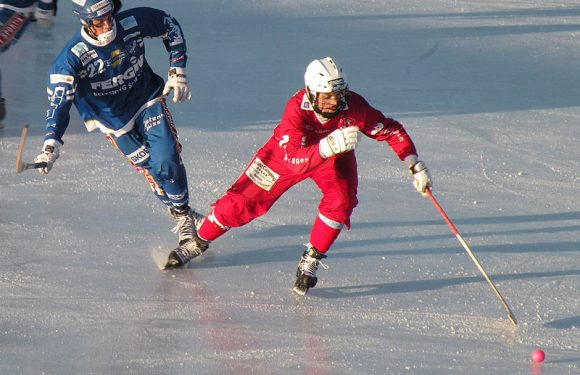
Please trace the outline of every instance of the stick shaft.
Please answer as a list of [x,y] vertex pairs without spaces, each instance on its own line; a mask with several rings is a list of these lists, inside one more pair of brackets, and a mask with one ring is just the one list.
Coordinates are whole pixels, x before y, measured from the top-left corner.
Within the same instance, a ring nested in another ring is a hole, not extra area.
[[27,135],[29,125],[25,124],[22,130],[20,142],[18,148],[16,160],[16,170],[18,174],[22,172],[29,169],[35,169],[44,168],[47,166],[47,162],[31,163],[27,163],[22,161],[23,150]]
[[22,157],[23,151],[28,129],[28,124],[25,124],[22,130],[20,142],[18,148],[16,160],[16,169],[17,173],[19,173],[23,171],[22,166],[23,168]]
[[494,292],[508,313],[508,316],[511,322],[515,325],[517,325],[517,321],[511,309],[497,288],[491,280],[476,257],[458,231],[456,227],[435,198],[431,193],[430,189],[426,189],[429,198],[433,204],[439,212],[450,228],[458,240],[470,257],[477,267],[478,269]]

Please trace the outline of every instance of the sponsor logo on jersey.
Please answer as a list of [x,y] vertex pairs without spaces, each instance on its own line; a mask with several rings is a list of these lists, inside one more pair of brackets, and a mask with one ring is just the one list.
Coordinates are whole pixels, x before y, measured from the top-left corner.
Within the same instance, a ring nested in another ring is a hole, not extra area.
[[161,121],[161,120],[164,116],[163,114],[159,114],[155,116],[152,116],[144,120],[144,125],[145,131],[149,131],[150,129],[159,125],[160,125]]
[[98,57],[98,55],[96,51],[94,50],[90,50],[82,55],[80,58],[82,65],[85,66],[92,61]]
[[84,7],[84,6],[86,2],[86,0],[72,0],[73,2],[74,3],[79,5],[83,7]]
[[83,42],[80,42],[71,48],[71,52],[76,56],[79,58],[83,55],[89,51],[89,49],[87,45]]
[[269,191],[280,176],[280,175],[275,172],[271,169],[257,157],[247,169],[245,173],[255,184],[264,190]]
[[308,101],[307,96],[306,94],[305,94],[302,99],[301,105],[301,109],[311,111],[313,110],[310,102]]
[[292,163],[290,164],[298,165],[306,163],[310,162],[308,157],[302,158],[294,158],[288,159],[287,155],[285,158],[285,161]]
[[380,123],[377,123],[374,127],[372,131],[371,130],[371,135],[374,135],[372,136],[382,133],[384,130],[384,124]]
[[288,143],[289,143],[290,137],[289,135],[283,135],[279,141],[279,147],[283,147],[285,148]]
[[94,49],[90,50],[89,49],[87,45],[83,42],[80,42],[71,48],[71,52],[80,59],[81,62],[83,66],[85,66],[90,62],[98,57],[97,53]]
[[113,51],[112,51],[110,56],[110,60],[107,62],[111,65],[110,66],[114,68],[118,66],[123,60],[126,56],[125,52],[118,49],[117,49]]
[[57,74],[50,74],[49,79],[50,84],[56,84],[63,83],[72,85],[74,82],[74,77],[69,75]]
[[132,153],[126,156],[131,160],[132,163],[137,164],[141,163],[148,159],[150,155],[149,151],[144,147],[146,146],[143,146],[138,149]]
[[142,54],[139,58],[135,57],[131,57],[131,62],[133,63],[124,73],[103,81],[93,82],[91,84],[92,89],[96,91],[103,90],[107,90],[122,86],[123,86],[130,81],[135,79],[139,75],[144,63],[144,57]]
[[377,123],[371,132],[371,136],[372,134],[374,136],[378,134],[381,135],[392,135],[396,137],[399,142],[404,142],[405,140],[404,136],[403,136],[399,130],[394,130],[386,128],[385,129],[385,125],[381,123]]

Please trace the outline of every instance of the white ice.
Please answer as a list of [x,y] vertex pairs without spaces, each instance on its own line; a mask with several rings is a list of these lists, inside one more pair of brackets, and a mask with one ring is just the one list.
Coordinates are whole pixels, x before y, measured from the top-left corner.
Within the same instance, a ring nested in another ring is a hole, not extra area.
[[[0,57],[8,114],[0,131],[0,374],[580,374],[580,205],[579,201],[580,163],[580,5],[579,1],[301,0],[149,0],[125,2],[125,7],[144,4],[162,8],[178,17],[187,36],[190,57],[188,71],[194,96],[190,103],[171,106],[183,145],[193,205],[202,212],[228,188],[277,123],[287,98],[301,87],[304,68],[314,58],[333,56],[344,66],[352,89],[364,95],[374,106],[404,123],[433,175],[435,195],[514,312],[520,324],[512,326],[503,307],[429,200],[414,192],[409,174],[387,146],[365,139],[357,149],[360,172],[360,203],[352,218],[352,230],[343,233],[328,254],[329,270],[319,270],[320,282],[305,298],[291,293],[296,266],[316,211],[320,193],[309,181],[288,192],[269,213],[245,227],[234,229],[212,244],[211,250],[186,269],[160,272],[153,258],[175,246],[172,222],[143,180],[98,133],[86,133],[74,109],[61,157],[47,176],[31,171],[15,174],[15,157],[22,125],[31,124],[23,157],[30,162],[41,147],[46,106],[45,71],[78,24],[67,1],[60,1],[55,26],[50,32],[31,27],[19,44]],[[168,59],[158,39],[148,42],[148,59],[164,76]],[[531,364],[530,351],[542,348],[548,357],[542,365]]]

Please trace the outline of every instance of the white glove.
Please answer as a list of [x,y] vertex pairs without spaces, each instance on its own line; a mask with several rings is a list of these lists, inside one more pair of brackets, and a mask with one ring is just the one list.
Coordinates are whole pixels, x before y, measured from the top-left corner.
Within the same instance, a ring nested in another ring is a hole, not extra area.
[[52,169],[53,165],[59,156],[59,148],[60,144],[54,140],[46,140],[41,152],[34,160],[34,163],[39,163],[43,162],[47,164],[46,167],[38,169],[39,173],[44,174],[48,174],[51,169]]
[[359,127],[355,126],[349,126],[351,127],[340,128],[334,131],[319,142],[319,152],[322,157],[326,159],[337,154],[343,153],[355,149],[357,143],[360,137]]
[[430,174],[424,162],[423,161],[419,161],[412,165],[409,169],[414,178],[413,183],[414,186],[419,193],[425,197],[427,197],[426,189],[432,187],[432,182]]
[[37,7],[34,13],[34,17],[38,26],[43,28],[47,28],[51,26],[52,24],[53,19],[54,15],[53,10],[44,10]]
[[184,68],[170,68],[168,74],[168,80],[165,85],[163,92],[163,96],[167,96],[172,90],[174,91],[173,98],[173,103],[177,103],[187,98],[189,101],[191,98],[191,93],[189,88],[186,74]]

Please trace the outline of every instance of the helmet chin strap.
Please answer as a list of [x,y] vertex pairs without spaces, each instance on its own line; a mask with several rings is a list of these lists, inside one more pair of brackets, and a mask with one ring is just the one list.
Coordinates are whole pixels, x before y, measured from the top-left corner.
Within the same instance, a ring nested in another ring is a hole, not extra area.
[[82,24],[85,34],[92,39],[93,39],[95,44],[99,46],[105,46],[111,42],[116,36],[116,24],[113,19],[113,23],[110,31],[102,33],[97,37],[91,29],[91,26],[83,22]]
[[105,45],[112,41],[115,38],[116,34],[116,27],[114,23],[113,24],[113,25],[109,31],[107,32],[101,33],[97,38],[98,41],[105,44]]

